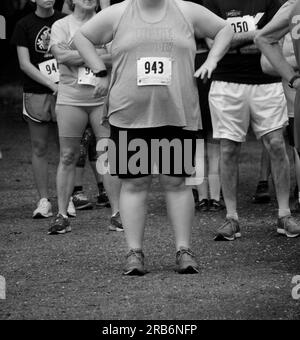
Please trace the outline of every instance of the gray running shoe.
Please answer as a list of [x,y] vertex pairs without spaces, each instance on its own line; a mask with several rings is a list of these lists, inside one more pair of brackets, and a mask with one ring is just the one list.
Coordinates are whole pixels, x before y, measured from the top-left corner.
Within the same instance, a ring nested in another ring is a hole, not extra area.
[[278,219],[278,223],[277,230],[278,234],[287,236],[289,238],[295,238],[299,236],[300,234],[300,225],[298,225],[295,221],[292,216],[285,216],[287,217],[280,218]]
[[127,276],[143,276],[148,273],[147,272],[144,267],[144,255],[141,249],[132,249],[126,256],[126,263],[124,269],[123,274]]
[[177,264],[176,271],[180,274],[195,274],[199,273],[199,269],[198,265],[195,260],[193,252],[189,249],[187,248],[181,247],[179,251],[177,252],[176,257],[176,266]]
[[219,228],[216,235],[214,240],[217,241],[233,241],[238,238],[241,238],[241,234],[239,224],[236,220],[229,218],[230,219],[226,219],[225,223]]

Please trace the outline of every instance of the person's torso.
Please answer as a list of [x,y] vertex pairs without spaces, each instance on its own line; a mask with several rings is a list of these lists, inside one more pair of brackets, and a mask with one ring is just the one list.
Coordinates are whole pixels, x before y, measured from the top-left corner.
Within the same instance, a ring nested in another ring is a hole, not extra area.
[[[93,80],[92,73],[88,68],[83,66],[79,67],[75,66],[71,66],[64,64],[59,64],[60,78],[59,88],[57,102],[58,104],[71,105],[89,106],[98,105],[103,103],[103,99],[95,98],[93,95],[94,90],[94,86],[85,84],[86,85],[79,84],[80,80],[80,74],[86,75],[90,75]],[[76,33],[82,26],[83,22],[75,18],[73,14],[71,14],[60,21],[59,23],[66,33],[67,40],[62,42],[67,44],[73,51],[77,50],[74,44],[73,40]]]
[[[31,62],[35,67],[39,69],[39,65],[54,58],[54,56],[48,51],[51,33],[51,27],[55,22],[64,16],[60,13],[55,11],[54,15],[48,18],[43,18],[39,17],[34,13],[29,14],[29,15],[22,19],[21,23],[26,34],[28,44],[28,48]],[[43,93],[49,93],[52,91],[50,89],[36,82],[32,79],[26,75],[24,75],[24,92]]]
[[[217,69],[214,73],[213,78],[215,80],[249,84],[266,84],[280,81],[280,79],[267,75],[262,72],[260,61],[261,56],[260,52],[252,42],[246,45],[235,49],[231,49],[224,58],[220,61]],[[270,8],[270,0],[206,0],[203,4],[212,9],[210,3],[214,4],[215,11],[213,12],[229,22],[235,33],[243,33],[262,28],[268,23],[279,7]]]
[[137,0],[130,0],[112,41],[112,53],[113,63],[112,78],[109,95],[109,108],[110,122],[115,126],[135,128],[154,127],[167,125],[180,126],[193,130],[198,129],[200,114],[196,82],[193,76],[195,64],[196,45],[193,28],[179,8],[176,1],[167,0],[167,7],[164,17],[156,23],[149,23],[143,16]]
[[291,12],[290,23],[290,28],[291,34],[294,50],[295,56],[297,63],[298,66],[300,66],[300,1],[297,1],[293,8]]

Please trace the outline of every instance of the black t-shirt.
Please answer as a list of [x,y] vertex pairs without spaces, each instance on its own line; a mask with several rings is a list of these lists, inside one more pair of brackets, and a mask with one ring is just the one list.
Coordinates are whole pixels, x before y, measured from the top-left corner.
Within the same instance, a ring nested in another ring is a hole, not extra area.
[[[231,25],[236,32],[245,32],[249,30],[249,27],[256,24],[258,29],[264,27],[273,17],[280,7],[279,0],[204,0],[203,5],[216,14],[226,20],[230,20]],[[213,75],[213,80],[222,81],[245,84],[267,84],[281,81],[280,79],[267,75],[262,72],[260,61],[261,57],[261,53],[255,48],[253,44],[249,45],[230,51],[220,62],[217,69]]]
[[[43,18],[39,17],[34,13],[29,14],[17,23],[11,42],[14,45],[28,48],[31,62],[37,69],[39,64],[44,62],[53,58],[53,55],[48,52],[48,48],[50,40],[51,30],[52,25],[58,20],[63,18],[65,16],[59,12],[55,11],[54,15],[48,18]],[[24,93],[36,93],[40,94],[45,93],[51,93],[51,89],[44,86],[31,79],[31,78],[24,74]]]

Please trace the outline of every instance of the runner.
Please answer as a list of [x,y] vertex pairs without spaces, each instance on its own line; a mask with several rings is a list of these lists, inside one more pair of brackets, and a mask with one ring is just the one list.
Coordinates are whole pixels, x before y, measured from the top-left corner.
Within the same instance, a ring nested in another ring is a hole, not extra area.
[[297,237],[300,233],[300,228],[292,218],[289,203],[289,192],[290,170],[283,134],[283,128],[289,123],[286,111],[286,103],[280,78],[276,78],[266,75],[262,71],[260,63],[261,54],[254,44],[254,38],[257,30],[265,26],[272,18],[280,7],[279,1],[259,0],[247,0],[240,2],[233,0],[228,1],[214,0],[204,0],[204,4],[210,9],[228,21],[235,33],[232,43],[232,48],[219,65],[214,75],[210,96],[210,105],[212,114],[214,137],[221,139],[221,174],[222,188],[227,210],[227,217],[225,223],[217,230],[215,241],[233,241],[241,236],[237,207],[238,177],[238,167],[241,145],[245,140],[250,122],[257,139],[261,139],[270,155],[273,172],[273,176],[279,208],[278,217],[278,230],[286,229],[289,237]]
[[[174,149],[172,162],[169,154],[161,150],[160,161],[155,163],[160,174],[160,181],[165,191],[169,216],[175,232],[177,272],[183,274],[199,272],[199,268],[190,249],[190,237],[194,210],[192,190],[185,185],[185,180],[192,172],[186,169],[187,159],[192,163],[194,155],[195,133],[201,126],[200,112],[196,81],[193,77],[196,49],[195,34],[199,39],[207,36],[216,40],[206,62],[195,74],[201,78],[210,77],[218,62],[226,52],[233,34],[229,26],[221,19],[201,6],[180,0],[127,0],[101,12],[81,29],[75,37],[75,44],[86,62],[99,77],[96,90],[99,95],[106,93],[108,82],[104,63],[98,59],[94,45],[105,44],[112,41],[112,56],[113,64],[112,79],[108,99],[108,116],[111,127],[111,154],[115,146],[118,156],[118,149],[125,149],[115,163],[112,156],[109,160],[111,169],[115,166],[116,173],[122,179],[121,202],[121,214],[125,229],[129,250],[124,271],[124,275],[144,275],[146,271],[144,266],[143,239],[147,206],[147,199],[153,172],[153,154],[158,157],[152,144],[163,139],[168,143],[178,141],[182,157],[179,166],[175,159],[178,154]],[[143,148],[142,152],[135,153],[132,147],[137,141],[142,142]],[[132,162],[139,154],[142,159]],[[190,145],[188,149],[181,146],[186,143]],[[127,158],[124,165],[124,151]],[[127,141],[122,142],[125,135]]]
[[[75,171],[76,165],[80,152],[80,143],[84,132],[88,123],[90,123],[96,136],[97,140],[109,136],[109,131],[100,124],[103,113],[104,96],[95,98],[93,95],[96,78],[89,68],[85,65],[82,59],[79,55],[73,43],[73,38],[77,30],[86,22],[96,15],[96,9],[99,4],[97,0],[78,0],[75,2],[69,0],[69,7],[73,10],[72,14],[57,22],[53,26],[50,45],[51,50],[58,62],[61,75],[61,79],[58,91],[58,96],[56,109],[57,113],[60,141],[60,154],[61,154],[57,177],[58,207],[59,211],[56,219],[51,225],[49,229],[49,235],[63,234],[72,230],[68,218],[66,209],[74,188],[75,180]],[[108,174],[104,180],[108,195],[110,199],[112,210],[112,214],[110,230],[119,231],[123,231],[119,213],[119,203],[120,181]],[[103,58],[108,65],[111,64],[111,59],[104,48],[98,48],[98,59]]]
[[[300,163],[299,152],[295,147],[295,138],[298,134],[299,130],[295,130],[295,121],[297,118],[294,113],[297,108],[295,104],[296,89],[299,85],[297,76],[299,73],[299,67],[294,53],[292,37],[289,31],[290,18],[293,10],[297,13],[297,7],[294,8],[297,0],[291,0],[284,4],[270,23],[262,30],[257,34],[256,41],[257,44],[263,52],[276,67],[270,67],[269,63],[264,62],[264,64],[266,71],[278,73],[283,76],[283,84],[288,106],[289,120],[288,135],[290,144],[294,150],[295,171],[297,184],[294,192],[294,196],[296,200],[295,211],[300,212],[300,194],[299,190],[300,186]],[[284,38],[283,49],[282,47],[283,53],[281,51],[280,43],[283,37]],[[283,67],[288,67],[288,74],[286,74]],[[294,40],[296,48],[298,44],[295,38]],[[293,85],[291,81],[292,77],[295,80]],[[273,50],[276,53],[273,55]]]
[[48,190],[48,161],[47,157],[48,145],[48,138],[50,131],[50,122],[56,122],[55,103],[58,86],[59,75],[57,65],[53,55],[48,52],[48,48],[50,37],[51,27],[55,22],[64,16],[60,13],[55,11],[53,7],[56,1],[52,0],[36,0],[36,8],[35,12],[30,14],[17,23],[12,39],[12,43],[17,46],[18,55],[20,66],[24,74],[24,109],[23,114],[29,126],[32,149],[32,162],[34,175],[39,197],[39,201],[37,209],[33,212],[33,218],[47,218],[53,216]]

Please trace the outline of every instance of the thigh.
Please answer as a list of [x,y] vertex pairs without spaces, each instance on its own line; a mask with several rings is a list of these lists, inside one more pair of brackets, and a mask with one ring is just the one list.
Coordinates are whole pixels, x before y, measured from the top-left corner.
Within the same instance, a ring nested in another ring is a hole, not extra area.
[[102,138],[109,138],[110,134],[110,130],[106,127],[102,125],[103,115],[104,106],[103,105],[91,108],[91,111],[89,115],[89,121],[91,125],[97,140],[101,139]]
[[57,116],[57,120],[60,139],[61,137],[70,138],[79,138],[81,139],[88,123],[88,113],[86,109],[81,107],[62,105],[57,105],[56,108]]
[[288,123],[288,119],[286,102],[281,82],[274,84],[260,85],[256,85],[252,86],[250,97],[249,97],[251,109],[251,123],[253,130],[258,138],[261,138],[263,136],[279,129],[283,129]]
[[209,99],[212,120],[213,128],[213,137],[219,139],[228,139],[237,142],[243,142],[245,141],[249,125],[250,115],[250,110],[247,99],[247,86],[242,84],[229,83],[223,82],[213,82],[210,90]]
[[40,145],[46,145],[48,144],[49,132],[49,124],[43,123],[36,123],[31,120],[28,120],[28,124],[30,133],[31,142],[33,145],[38,143]]

